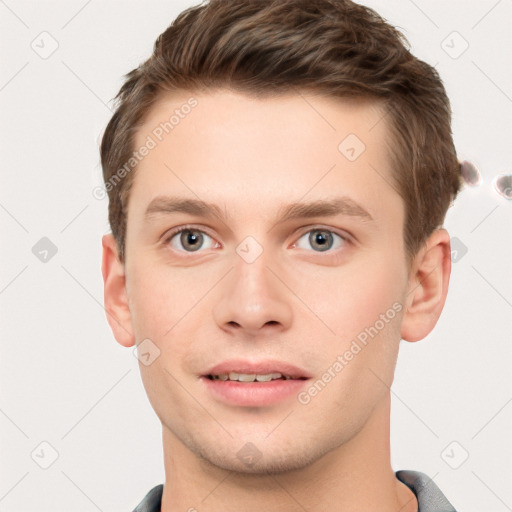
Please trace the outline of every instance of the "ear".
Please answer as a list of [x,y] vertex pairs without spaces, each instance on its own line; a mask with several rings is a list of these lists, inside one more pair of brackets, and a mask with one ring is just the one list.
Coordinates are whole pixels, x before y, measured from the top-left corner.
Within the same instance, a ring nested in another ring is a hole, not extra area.
[[429,237],[422,248],[414,258],[409,276],[409,282],[406,300],[406,306],[401,328],[401,338],[407,341],[418,341],[424,338],[432,331],[438,320],[444,306],[448,290],[449,279],[451,271],[451,261],[450,238],[446,230],[437,228]]
[[104,283],[104,301],[107,320],[111,328],[116,339],[122,346],[129,347],[133,346],[135,342],[131,322],[131,316],[126,289],[125,267],[119,258],[117,244],[112,234],[103,235],[102,242],[103,249],[102,266],[102,272]]

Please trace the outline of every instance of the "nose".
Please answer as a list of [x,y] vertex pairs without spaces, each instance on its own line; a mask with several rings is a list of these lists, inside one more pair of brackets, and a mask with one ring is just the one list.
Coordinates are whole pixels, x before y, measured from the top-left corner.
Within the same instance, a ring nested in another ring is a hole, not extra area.
[[214,308],[213,315],[218,327],[232,334],[237,332],[251,336],[260,336],[285,331],[290,327],[292,320],[291,291],[282,283],[287,281],[285,276],[280,276],[281,272],[267,259],[264,251],[256,261],[249,263],[235,255],[234,269],[226,277],[221,290],[221,296]]

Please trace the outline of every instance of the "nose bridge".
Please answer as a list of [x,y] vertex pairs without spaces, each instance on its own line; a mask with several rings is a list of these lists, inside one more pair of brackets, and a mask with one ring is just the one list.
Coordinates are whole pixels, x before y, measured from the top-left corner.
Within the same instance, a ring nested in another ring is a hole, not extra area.
[[[271,295],[271,290],[273,283],[270,282],[271,273],[267,267],[272,265],[269,251],[264,251],[253,260],[247,259],[239,254],[237,258],[235,258],[233,278],[236,291],[241,297],[253,298],[257,298],[258,294]],[[253,256],[251,248],[246,254]]]
[[[284,329],[290,324],[292,315],[292,306],[285,287],[274,274],[274,267],[271,250],[264,250],[260,244],[256,245],[255,240],[245,240],[237,246],[233,261],[234,267],[228,278],[228,285],[223,289],[222,294],[214,310],[214,316],[219,327],[225,329],[230,327],[245,330],[254,334],[267,325],[279,325]],[[272,272],[268,267],[273,268]]]

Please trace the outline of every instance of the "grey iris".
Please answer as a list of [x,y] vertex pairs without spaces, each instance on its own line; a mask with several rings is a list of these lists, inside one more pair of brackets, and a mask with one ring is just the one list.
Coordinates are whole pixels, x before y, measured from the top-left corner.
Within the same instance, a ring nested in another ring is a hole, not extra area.
[[[195,230],[183,230],[180,236],[180,240],[182,244],[185,249],[189,249],[192,251],[196,251],[202,246],[203,240],[203,235],[199,231]],[[190,246],[187,244],[191,244]]]
[[309,236],[309,242],[313,248],[317,248],[321,251],[325,251],[331,248],[333,244],[333,238],[332,234],[328,231],[318,230],[312,230]]

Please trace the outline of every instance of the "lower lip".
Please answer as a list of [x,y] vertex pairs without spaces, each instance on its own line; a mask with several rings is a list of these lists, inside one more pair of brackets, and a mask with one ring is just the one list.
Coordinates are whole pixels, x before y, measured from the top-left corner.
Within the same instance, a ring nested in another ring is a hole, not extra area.
[[308,379],[287,379],[289,380],[278,379],[267,382],[251,382],[247,383],[235,381],[212,380],[203,376],[200,379],[215,399],[228,405],[249,406],[265,406],[275,404],[299,393],[302,388],[306,385]]

